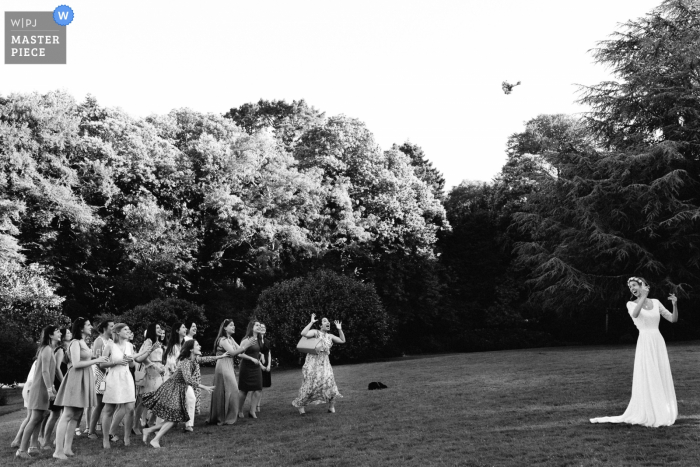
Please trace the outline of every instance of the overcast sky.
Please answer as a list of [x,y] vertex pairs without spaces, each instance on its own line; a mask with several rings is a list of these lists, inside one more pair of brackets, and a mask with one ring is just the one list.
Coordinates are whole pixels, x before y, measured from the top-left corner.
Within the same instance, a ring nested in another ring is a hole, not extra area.
[[[408,140],[421,146],[435,166],[445,175],[448,189],[466,179],[490,181],[505,163],[505,145],[508,135],[522,130],[524,122],[543,113],[579,113],[586,109],[575,104],[578,84],[593,84],[611,77],[603,67],[594,64],[589,50],[618,28],[618,23],[643,16],[662,0],[481,0],[357,0],[341,2],[328,0],[194,1],[169,0],[69,1],[64,2],[75,11],[75,19],[67,28],[67,65],[4,65],[0,70],[0,95],[64,89],[81,101],[90,93],[104,106],[117,106],[137,117],[184,107],[221,114],[233,107],[262,99],[304,100],[329,116],[342,114],[363,120],[383,149]],[[53,11],[61,2],[38,0],[2,0],[2,11]],[[523,82],[508,96],[500,89],[503,80]]]

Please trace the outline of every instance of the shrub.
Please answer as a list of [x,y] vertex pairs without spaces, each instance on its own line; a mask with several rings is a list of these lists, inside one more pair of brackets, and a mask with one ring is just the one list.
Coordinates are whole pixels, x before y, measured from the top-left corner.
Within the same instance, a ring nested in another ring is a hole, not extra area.
[[[341,320],[347,339],[346,344],[335,346],[331,352],[331,356],[334,360],[343,359],[353,360],[379,356],[389,338],[388,317],[373,286],[327,270],[320,270],[303,277],[280,282],[265,290],[259,297],[255,313],[257,318],[265,323],[274,348],[273,352],[275,356],[290,362],[297,360],[299,356],[296,346],[300,338],[300,332],[310,321],[311,314],[315,313],[319,322],[324,316],[332,321]],[[332,323],[331,332],[338,334]],[[319,323],[313,327],[318,330]]]
[[3,364],[0,373],[0,384],[12,384],[16,382],[24,382],[31,367],[32,363],[37,347],[35,343],[24,337],[18,332],[12,332],[9,328],[5,328],[0,333],[0,346],[3,350]]
[[171,298],[166,299],[156,299],[144,305],[140,305],[115,318],[116,322],[125,322],[134,333],[134,344],[137,349],[144,340],[144,333],[147,328],[149,323],[155,322],[166,328],[166,342],[170,332],[170,326],[175,322],[183,322],[196,321],[198,329],[197,338],[201,335],[206,328],[207,319],[206,319],[203,307],[183,299]]

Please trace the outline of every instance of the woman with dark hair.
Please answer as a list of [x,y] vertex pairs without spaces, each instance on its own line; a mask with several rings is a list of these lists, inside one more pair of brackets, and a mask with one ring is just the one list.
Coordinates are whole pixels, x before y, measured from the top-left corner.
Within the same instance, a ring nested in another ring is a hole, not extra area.
[[674,423],[678,414],[677,401],[665,342],[658,329],[661,316],[673,323],[678,321],[677,297],[672,292],[668,297],[672,304],[673,313],[667,310],[658,299],[647,299],[650,288],[647,281],[640,277],[631,277],[626,281],[632,295],[627,305],[627,310],[639,332],[635,355],[631,399],[625,412],[620,416],[593,418],[590,423],[623,423],[643,425],[649,427],[668,426]]
[[[238,387],[234,370],[233,358],[225,358],[217,361],[214,378],[214,389],[211,399],[209,424],[230,425],[236,422],[238,413]],[[232,356],[242,354],[247,347],[236,344],[233,335],[235,331],[235,325],[232,319],[225,319],[222,323],[214,343],[214,352],[217,356],[226,354]]]
[[[110,441],[118,441],[114,434],[122,418],[125,417],[124,428],[124,445],[129,445],[132,426],[132,417],[136,398],[134,380],[128,368],[138,362],[145,360],[151,349],[150,345],[138,354],[134,354],[133,345],[128,341],[131,334],[129,327],[124,323],[118,323],[113,328],[114,343],[106,349],[105,356],[110,358],[109,362],[102,363],[101,367],[108,370],[105,379],[106,387],[103,397],[104,407],[102,419],[103,433],[103,449],[110,449]],[[112,420],[118,405],[122,408]]]
[[154,448],[160,448],[160,439],[178,422],[194,419],[195,411],[190,408],[195,406],[195,390],[204,390],[212,392],[214,387],[201,384],[200,362],[210,362],[231,356],[227,354],[209,357],[201,357],[201,348],[197,340],[191,340],[184,343],[180,351],[176,372],[154,392],[142,395],[143,405],[153,411],[163,422],[142,430],[143,443],[147,443],[149,434],[158,431],[155,437],[150,443]]
[[[259,343],[260,343],[261,362],[263,363],[262,374],[262,389],[271,387],[271,359],[272,361],[270,343],[266,336],[266,327],[264,323],[260,323]],[[261,412],[261,404],[263,396],[263,391],[261,390],[257,406],[256,412]]]
[[[69,328],[60,328],[61,340],[54,350],[54,357],[56,362],[55,369],[54,389],[57,393],[61,383],[68,370],[67,363],[66,353],[68,345],[72,338],[72,335]],[[62,407],[55,405],[54,400],[51,400],[49,405],[50,415],[45,421],[43,425],[40,437],[40,442],[43,449],[51,449],[48,445],[55,426],[59,419],[61,414]]]
[[187,329],[183,323],[177,322],[172,326],[169,340],[162,358],[162,362],[165,367],[164,381],[166,381],[176,370],[179,353],[182,346],[185,341],[184,338],[187,332]]
[[293,406],[298,408],[300,414],[305,416],[305,406],[324,403],[328,403],[328,412],[335,413],[335,402],[337,398],[342,397],[337,388],[329,359],[330,349],[333,344],[346,342],[340,321],[334,321],[340,337],[330,334],[330,321],[326,318],[322,319],[320,330],[311,329],[316,320],[312,313],[310,323],[302,330],[301,335],[310,338],[321,338],[318,347],[318,354],[308,353],[302,370],[303,380],[297,399],[292,402]]
[[[88,439],[97,439],[96,428],[101,418],[101,414],[104,407],[103,398],[105,372],[100,367],[100,365],[95,365],[92,367],[95,378],[95,391],[97,404],[93,408],[90,417],[90,422]],[[105,354],[105,349],[113,343],[112,337],[112,333],[114,326],[114,320],[110,318],[102,321],[98,326],[99,337],[93,342],[92,349],[92,354],[93,358],[98,358]]]
[[53,351],[60,341],[61,337],[60,330],[55,326],[50,326],[43,327],[39,346],[35,358],[37,362],[36,371],[29,393],[27,407],[31,412],[31,417],[25,427],[22,435],[20,447],[16,453],[16,457],[31,458],[28,451],[30,442],[36,447],[31,451],[38,453],[38,437],[44,413],[48,410],[50,401],[55,395],[53,383],[55,372],[55,361]]
[[253,319],[248,324],[245,336],[241,342],[241,345],[246,347],[245,354],[248,358],[241,360],[240,366],[238,387],[239,391],[239,405],[238,409],[239,417],[243,418],[243,408],[248,392],[251,392],[251,402],[248,417],[257,419],[255,412],[262,389],[262,369],[263,365],[260,359],[260,346],[258,341],[258,337],[260,330],[260,323]]
[[195,322],[191,321],[187,327],[187,331],[184,337],[184,341],[188,341],[194,339],[197,333],[197,326]]
[[105,356],[92,359],[92,353],[85,342],[84,336],[89,336],[92,330],[92,326],[89,320],[84,318],[79,318],[74,321],[71,329],[72,339],[69,344],[67,355],[70,365],[67,373],[62,382],[54,403],[63,407],[63,412],[56,429],[56,446],[53,457],[66,460],[68,456],[73,456],[72,445],[75,430],[83,411],[86,407],[95,406],[97,402],[95,393],[93,365],[108,361]]
[[162,331],[160,325],[156,323],[150,323],[145,334],[145,339],[140,350],[142,353],[147,347],[151,347],[150,353],[142,364],[145,368],[145,374],[142,386],[137,386],[137,405],[134,418],[134,432],[141,435],[139,423],[142,427],[147,425],[147,420],[141,419],[144,409],[141,400],[142,394],[153,392],[158,389],[163,382],[163,376],[165,372],[165,367],[162,362],[163,349],[160,343],[160,336]]

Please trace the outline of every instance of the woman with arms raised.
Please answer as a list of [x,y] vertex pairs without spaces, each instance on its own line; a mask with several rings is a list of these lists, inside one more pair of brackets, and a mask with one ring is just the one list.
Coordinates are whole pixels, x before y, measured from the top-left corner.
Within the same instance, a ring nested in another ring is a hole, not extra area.
[[310,323],[302,330],[301,335],[310,338],[320,338],[317,354],[308,353],[302,370],[303,380],[297,399],[292,402],[293,406],[298,408],[300,414],[305,416],[305,406],[324,403],[328,403],[328,412],[335,413],[335,401],[342,396],[337,389],[332,368],[329,361],[330,349],[334,343],[346,343],[341,321],[335,321],[340,337],[330,334],[330,321],[326,318],[322,319],[320,331],[311,329],[316,320],[314,314],[312,314]]
[[658,328],[661,316],[674,324],[678,319],[677,297],[671,293],[669,297],[672,303],[673,313],[669,312],[659,300],[647,298],[649,293],[648,281],[640,277],[631,277],[627,283],[633,298],[627,304],[628,312],[639,331],[634,364],[631,399],[626,410],[621,416],[605,417],[590,419],[591,423],[625,423],[642,425],[650,427],[667,426],[674,424],[678,414],[677,401],[665,342]]

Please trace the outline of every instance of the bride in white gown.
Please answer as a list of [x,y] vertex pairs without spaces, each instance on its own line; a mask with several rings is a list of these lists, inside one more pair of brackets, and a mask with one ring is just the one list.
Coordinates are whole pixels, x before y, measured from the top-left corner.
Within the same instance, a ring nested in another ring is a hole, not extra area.
[[644,278],[632,277],[626,282],[636,300],[627,302],[628,311],[639,331],[639,335],[635,355],[631,400],[625,412],[620,416],[593,418],[590,423],[620,423],[637,424],[651,427],[668,426],[674,423],[678,414],[676,397],[665,342],[658,328],[661,315],[674,324],[678,319],[677,299],[673,293],[669,297],[673,305],[673,313],[669,312],[657,299],[648,299],[649,287]]

